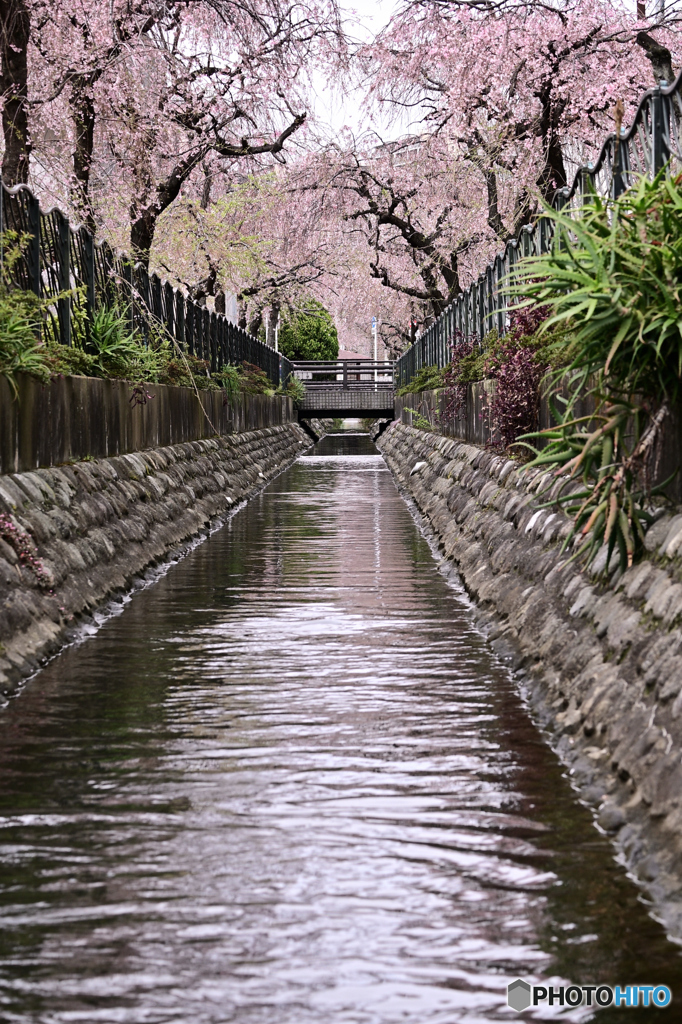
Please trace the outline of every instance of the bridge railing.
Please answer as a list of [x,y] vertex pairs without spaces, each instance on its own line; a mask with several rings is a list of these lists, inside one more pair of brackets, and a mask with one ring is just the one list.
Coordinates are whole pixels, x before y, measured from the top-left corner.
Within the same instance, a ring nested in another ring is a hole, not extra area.
[[[669,161],[677,172],[682,168],[682,72],[671,86],[663,84],[644,93],[629,129],[622,128],[618,137],[613,133],[607,137],[596,160],[580,167],[575,175],[572,185],[558,190],[553,197],[554,208],[572,207],[579,210],[590,193],[616,197],[643,175],[654,177]],[[509,308],[505,285],[520,258],[549,252],[552,239],[552,227],[547,217],[540,216],[534,224],[523,227],[520,232],[466,290],[460,293],[436,320],[396,362],[396,384],[403,387],[425,366],[447,366],[451,358],[451,348],[458,337],[481,339],[494,328],[503,335],[509,326]]]
[[77,345],[88,349],[91,326],[98,311],[104,307],[120,309],[127,316],[130,326],[147,346],[160,336],[168,338],[182,351],[205,361],[213,374],[227,364],[252,363],[265,371],[276,387],[282,378],[282,359],[273,349],[228,320],[226,316],[202,306],[128,256],[115,252],[107,242],[98,243],[86,226],[73,224],[60,209],[42,210],[38,199],[27,186],[7,187],[0,182],[0,267],[4,282],[33,292],[47,301],[43,329],[44,335],[67,346]]
[[296,360],[291,363],[295,375],[304,382],[306,389],[312,389],[316,391],[392,391],[394,386],[394,362],[384,360],[376,361],[368,359],[352,360],[343,359],[328,361],[308,361]]

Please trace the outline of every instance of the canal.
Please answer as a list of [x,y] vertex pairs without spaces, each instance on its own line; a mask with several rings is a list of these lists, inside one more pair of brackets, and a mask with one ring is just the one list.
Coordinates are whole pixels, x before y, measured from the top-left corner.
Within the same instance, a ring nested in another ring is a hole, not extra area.
[[674,991],[670,1010],[600,1010],[598,1021],[673,1021],[682,995],[681,955],[656,924],[527,715],[511,677],[475,629],[457,581],[443,575],[368,437],[329,436],[159,579],[121,604],[94,634],[64,650],[0,711],[0,1020],[9,1024],[224,1024],[446,1024],[553,1018],[587,1021],[592,1011],[553,1007],[519,1015],[506,1007],[506,986],[517,977],[541,984],[668,984]]

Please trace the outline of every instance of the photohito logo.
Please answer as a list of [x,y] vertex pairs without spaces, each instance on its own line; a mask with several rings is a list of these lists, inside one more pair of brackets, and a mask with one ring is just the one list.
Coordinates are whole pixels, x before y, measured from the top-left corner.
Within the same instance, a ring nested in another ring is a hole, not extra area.
[[537,1006],[542,1003],[561,1006],[576,1007],[583,1005],[604,1007],[612,1005],[631,1008],[642,1007],[662,1008],[671,1004],[672,996],[670,989],[664,985],[631,985],[610,987],[605,985],[597,986],[533,986],[521,979],[517,979],[508,985],[508,1006],[519,1012],[531,1006]]

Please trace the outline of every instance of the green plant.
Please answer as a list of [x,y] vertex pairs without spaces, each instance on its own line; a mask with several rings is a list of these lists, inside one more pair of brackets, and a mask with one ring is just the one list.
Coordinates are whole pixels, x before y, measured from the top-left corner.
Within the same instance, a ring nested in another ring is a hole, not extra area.
[[523,304],[547,305],[552,313],[540,330],[569,323],[574,336],[570,368],[587,374],[602,372],[606,386],[675,403],[679,394],[682,371],[682,177],[672,179],[662,170],[652,182],[643,177],[634,188],[612,202],[594,196],[577,219],[560,211],[545,211],[554,225],[554,243],[550,253],[521,261],[512,292],[523,299]]
[[[605,395],[600,397],[594,413],[580,417],[573,416],[573,399],[554,395],[553,406],[557,427],[525,436],[530,439],[542,438],[548,444],[542,449],[528,445],[536,456],[528,465],[555,467],[555,475],[565,476],[559,492],[543,506],[559,504],[573,517],[572,527],[563,544],[563,551],[578,537],[580,542],[571,560],[584,555],[589,566],[604,543],[608,546],[605,567],[609,568],[614,548],[618,551],[620,568],[624,570],[642,550],[646,528],[654,519],[649,507],[651,495],[663,491],[667,481],[657,487],[650,486],[651,462],[665,410],[662,406],[653,417],[649,417],[647,408],[623,398],[617,400]],[[556,399],[564,402],[563,413],[556,406]]]
[[409,383],[397,389],[396,393],[399,397],[408,394],[415,394],[423,391],[440,389],[443,385],[445,370],[435,365],[423,366]]
[[89,334],[89,352],[94,358],[94,368],[100,371],[102,376],[124,376],[131,363],[141,358],[143,349],[137,342],[134,332],[130,329],[129,312],[116,306],[109,307],[104,306],[97,310],[91,324]]
[[418,429],[426,431],[432,431],[433,429],[429,419],[416,410],[405,406],[404,411],[408,412],[412,414],[412,426]]
[[284,383],[283,381],[274,393],[285,395],[292,398],[296,407],[300,407],[306,395],[306,387],[302,380],[298,378],[291,372]]
[[275,392],[274,388],[265,371],[253,364],[243,361],[240,371],[240,390],[247,394],[255,394],[273,395]]
[[337,330],[331,316],[321,303],[313,299],[308,299],[297,308],[283,316],[278,339],[280,352],[289,359],[312,360],[337,360],[339,350]]
[[77,346],[70,347],[48,340],[45,359],[47,367],[52,375],[62,374],[69,375],[96,376],[95,367],[95,358]]
[[0,263],[0,282],[6,291],[16,288],[17,270],[18,266],[24,258],[26,249],[32,237],[29,233],[20,233],[10,229],[0,232],[0,252],[2,256]]
[[240,375],[239,368],[235,365],[231,364],[227,364],[213,375],[213,379],[224,389],[228,402],[234,401],[240,395]]
[[[574,517],[570,540],[579,533],[584,539],[577,552],[592,560],[602,544],[607,544],[609,557],[617,545],[621,567],[629,566],[642,548],[646,527],[651,520],[650,499],[663,425],[680,394],[682,378],[682,205],[681,178],[671,179],[664,170],[651,182],[645,179],[613,202],[593,197],[577,220],[559,211],[545,211],[554,225],[554,241],[551,253],[521,261],[512,291],[526,305],[547,305],[551,314],[539,332],[568,325],[572,335],[568,371],[571,387],[561,413],[554,404],[557,427],[526,436],[535,457],[530,464],[553,467],[555,475],[566,475],[566,483],[580,479],[584,490],[558,499]],[[590,398],[596,409],[590,416],[575,416],[577,399]],[[553,386],[557,390],[564,368],[554,373]]]
[[40,341],[40,335],[42,320],[42,304],[39,298],[31,293],[20,290],[7,290],[4,286],[0,286],[0,373],[5,375],[15,398],[18,396],[16,373],[22,372],[33,375],[45,384],[49,379],[50,373],[45,361],[45,348]]

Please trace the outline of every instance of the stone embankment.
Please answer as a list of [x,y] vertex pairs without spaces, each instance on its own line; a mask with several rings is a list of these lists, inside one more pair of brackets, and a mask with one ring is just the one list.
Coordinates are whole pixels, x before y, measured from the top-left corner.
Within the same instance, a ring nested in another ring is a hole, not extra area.
[[461,441],[394,423],[383,435],[378,444],[400,487],[411,496],[434,531],[447,558],[454,561],[475,604],[478,620],[499,652],[509,656],[538,719],[564,763],[583,800],[593,807],[600,827],[612,835],[628,866],[647,890],[671,935],[682,937],[682,515],[664,514],[647,533],[647,558],[621,574],[618,570],[604,581],[605,550],[587,573],[560,550],[571,524],[558,508],[538,509],[549,478],[538,470],[525,470],[516,462]]
[[130,587],[133,579],[151,565],[164,561],[192,538],[219,524],[239,502],[256,493],[312,443],[298,424],[290,424],[199,440],[112,457],[0,476],[0,689],[5,695],[63,642],[78,617],[95,609],[103,600]]

